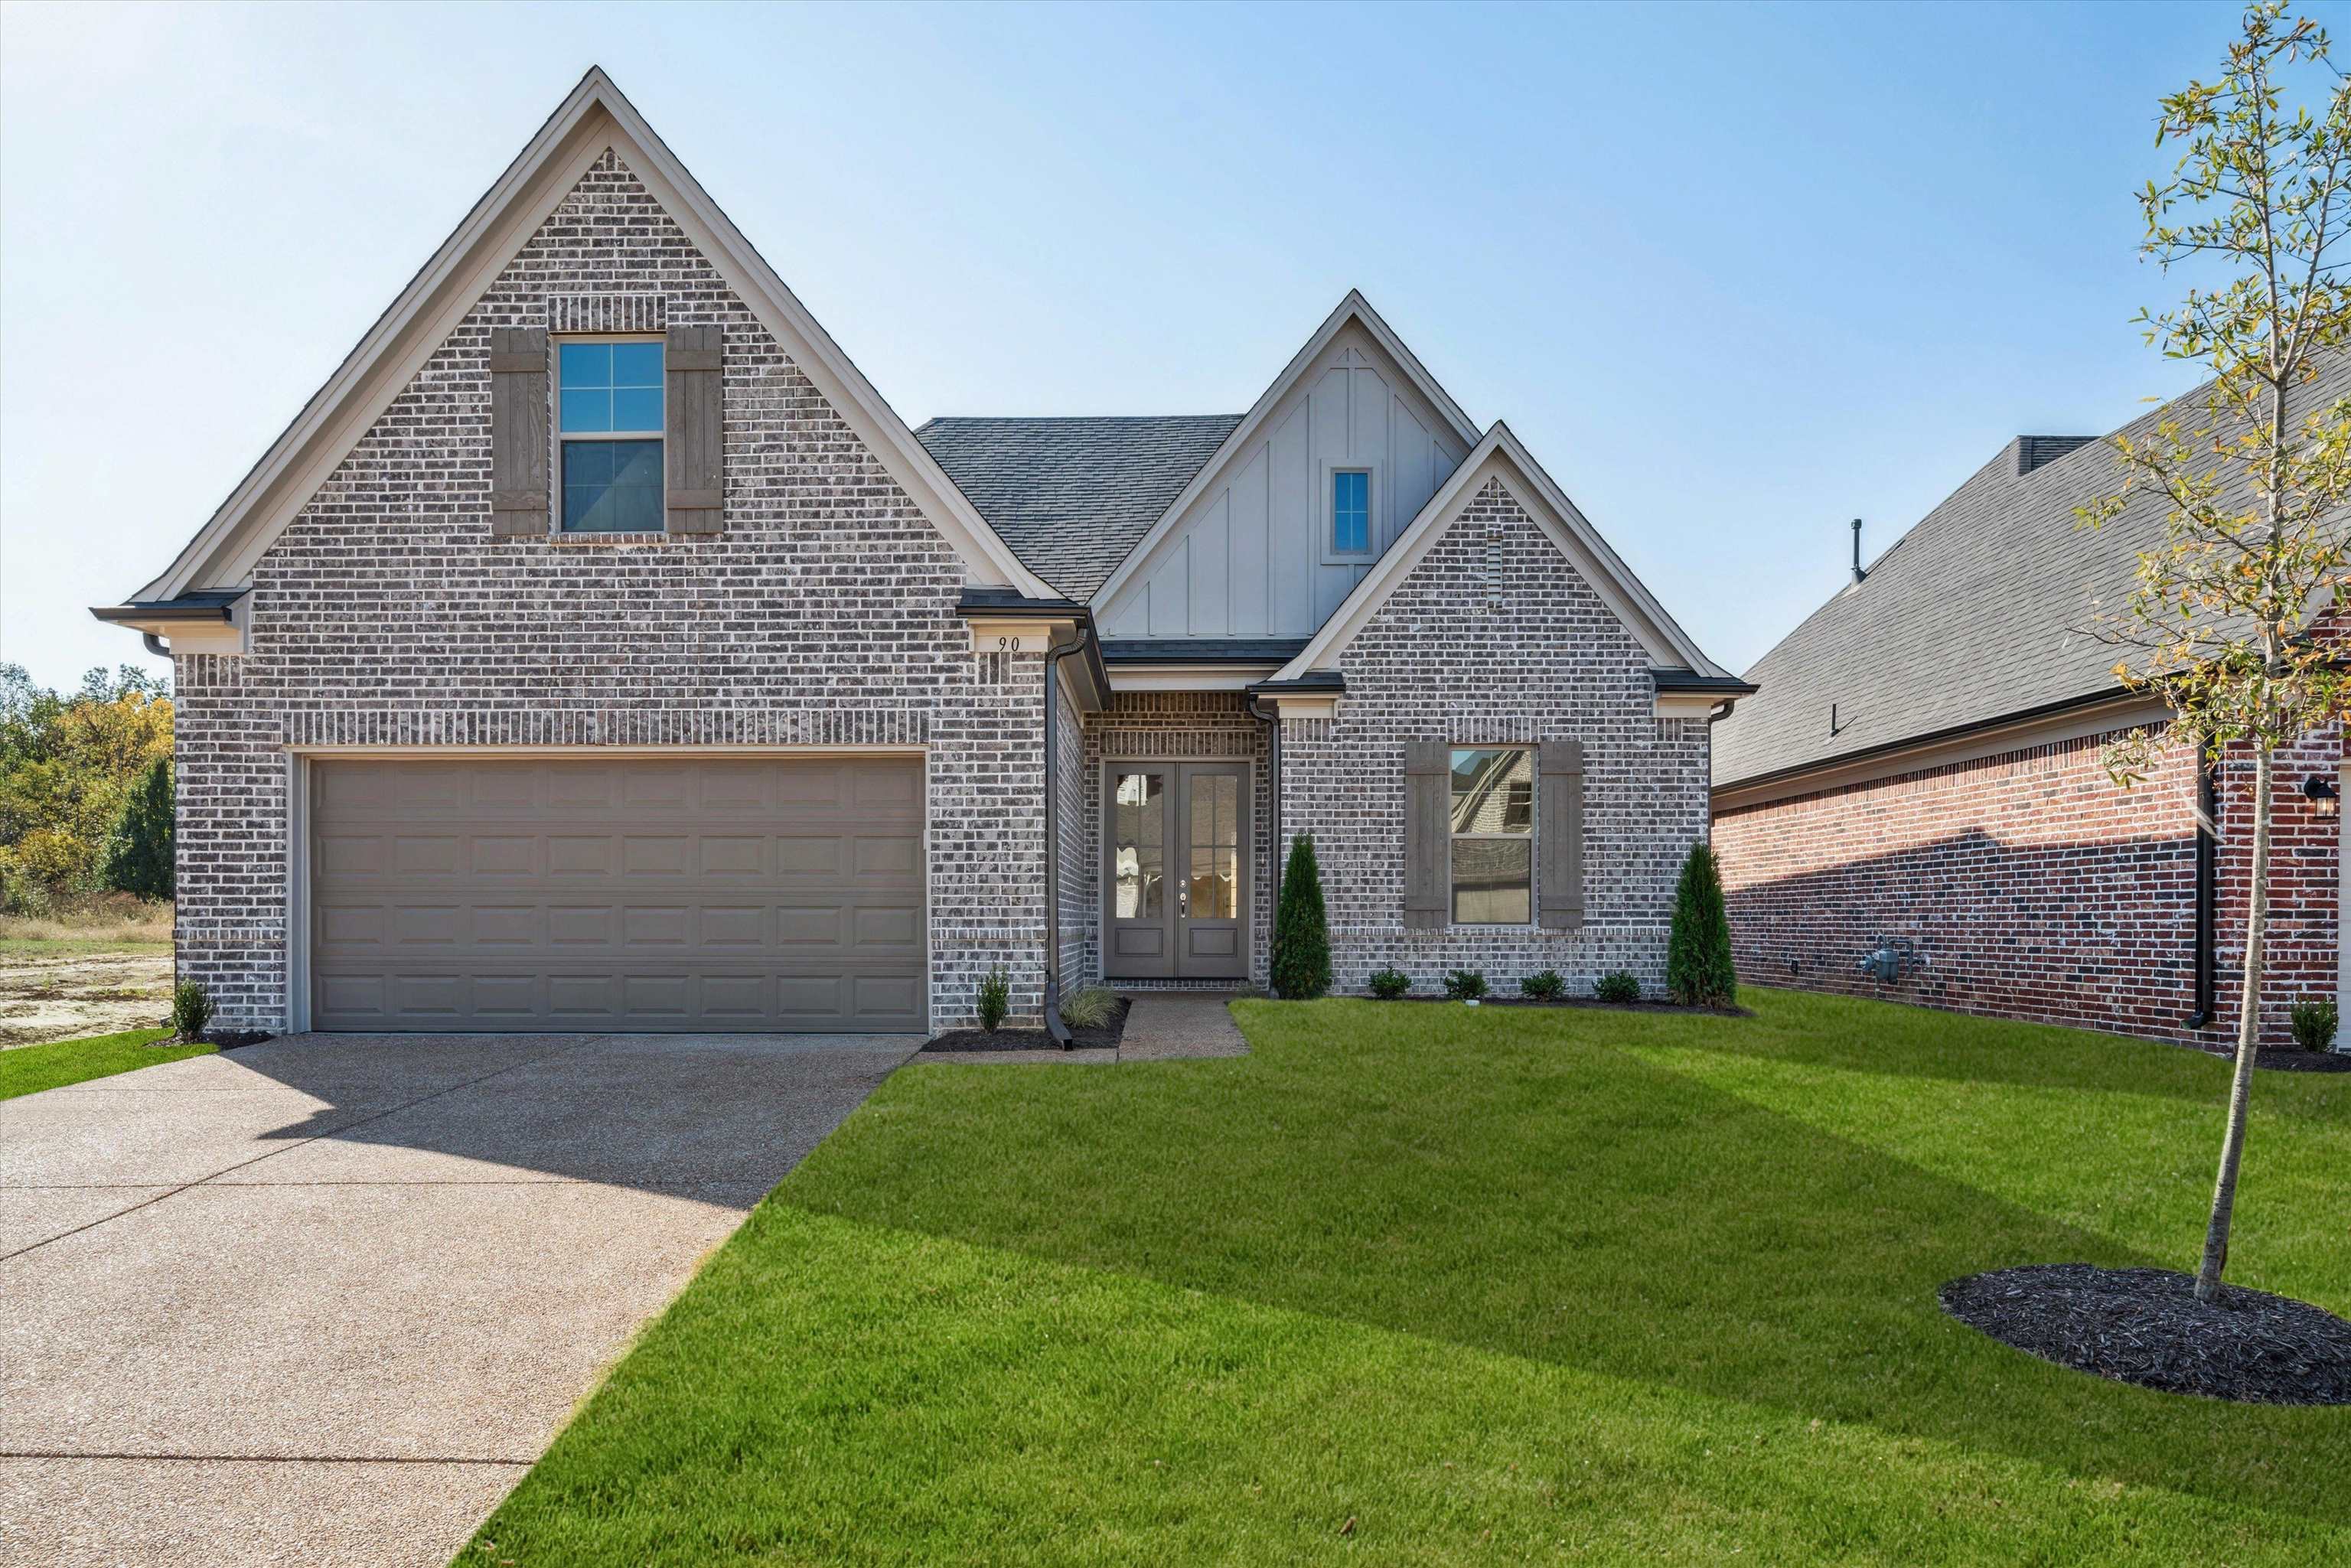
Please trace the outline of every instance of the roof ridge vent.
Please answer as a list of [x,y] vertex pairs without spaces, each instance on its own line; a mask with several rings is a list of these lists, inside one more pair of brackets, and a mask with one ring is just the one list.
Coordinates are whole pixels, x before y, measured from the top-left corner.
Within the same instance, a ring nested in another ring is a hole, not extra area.
[[2017,476],[2022,477],[2085,445],[2093,444],[2101,438],[2094,435],[2028,435],[2018,436],[2015,442],[2016,460],[2015,472]]

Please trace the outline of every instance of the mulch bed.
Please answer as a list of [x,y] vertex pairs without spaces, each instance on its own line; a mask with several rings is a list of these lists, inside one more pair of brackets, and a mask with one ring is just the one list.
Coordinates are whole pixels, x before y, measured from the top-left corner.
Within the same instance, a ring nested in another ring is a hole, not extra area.
[[150,1043],[156,1048],[170,1047],[191,1043],[210,1044],[220,1050],[232,1050],[263,1042],[276,1038],[274,1034],[265,1031],[244,1031],[205,1030],[192,1042],[175,1035]]
[[[2257,1050],[2255,1063],[2256,1071],[2332,1072],[2351,1071],[2351,1053],[2327,1051],[2311,1051],[2291,1047],[2282,1048],[2263,1047]],[[2234,1044],[2215,1048],[2191,1042],[2166,1042],[2184,1045],[2188,1049],[2225,1061],[2234,1061]]]
[[2106,1270],[2085,1264],[2057,1264],[1993,1270],[1949,1281],[1937,1293],[1946,1312],[1996,1339],[2056,1364],[2154,1389],[2243,1402],[2291,1405],[2351,1405],[2351,1323],[2312,1304],[2262,1291],[2228,1286],[2221,1303],[2206,1304],[2195,1299],[2193,1275],[2157,1269]]
[[[1738,1007],[1689,1006],[1667,1001],[1645,999],[1624,1003],[1604,1002],[1593,998],[1562,998],[1544,1001],[1528,998],[1490,995],[1479,998],[1479,1007],[1552,1009],[1579,1009],[1627,1012],[1650,1012],[1681,1014],[1706,1014],[1723,1017],[1755,1017],[1751,1010]],[[1409,995],[1400,998],[1369,999],[1418,1003],[1451,1003],[1456,998],[1437,995]]]
[[[948,1031],[925,1043],[924,1053],[970,1053],[1056,1050],[1051,1039],[1041,1028],[987,1031],[975,1028]],[[1095,1029],[1072,1030],[1072,1049],[1115,1049],[1120,1043],[1132,1002],[1123,997],[1116,1001],[1112,1015],[1104,1024]]]

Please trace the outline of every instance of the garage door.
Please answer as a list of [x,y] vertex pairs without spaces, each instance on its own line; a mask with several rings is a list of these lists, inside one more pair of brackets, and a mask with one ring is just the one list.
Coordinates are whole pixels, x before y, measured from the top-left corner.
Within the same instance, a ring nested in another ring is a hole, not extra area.
[[312,764],[310,972],[313,1026],[324,1030],[921,1030],[926,1022],[922,771],[919,758],[732,758],[323,760]]

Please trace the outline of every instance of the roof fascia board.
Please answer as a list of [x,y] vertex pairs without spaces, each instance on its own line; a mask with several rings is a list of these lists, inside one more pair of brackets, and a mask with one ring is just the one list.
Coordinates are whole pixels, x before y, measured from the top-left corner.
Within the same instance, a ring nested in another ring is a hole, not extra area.
[[1039,599],[1061,597],[1019,561],[863,377],[600,69],[591,69],[233,494],[165,572],[133,598],[171,598],[193,587],[242,583],[268,547],[595,161],[609,148],[616,152],[962,557],[975,583],[1009,587]]
[[1481,435],[1478,428],[1356,290],[1351,290],[1261,394],[1244,417],[1143,537],[1128,551],[1090,600],[1097,610],[1107,608],[1119,590],[1133,577],[1189,508],[1214,486],[1225,469],[1248,448],[1270,414],[1351,321],[1356,322],[1401,369],[1410,383],[1451,426],[1451,432],[1466,450],[1475,448]]
[[1450,528],[1488,479],[1498,477],[1656,664],[1679,665],[1707,675],[1727,675],[1700,652],[1661,609],[1576,509],[1531,460],[1505,424],[1498,422],[1435,495],[1373,570],[1359,582],[1301,653],[1282,667],[1276,679],[1298,679],[1313,668],[1336,666],[1339,656]]

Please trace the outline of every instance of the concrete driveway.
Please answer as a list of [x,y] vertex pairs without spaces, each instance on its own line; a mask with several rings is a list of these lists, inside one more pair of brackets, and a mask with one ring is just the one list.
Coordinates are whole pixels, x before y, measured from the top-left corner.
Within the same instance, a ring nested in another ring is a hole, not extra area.
[[907,1038],[562,1036],[303,1036],[0,1103],[0,1563],[443,1564],[538,1455],[601,1375],[771,1186],[921,1043]]

